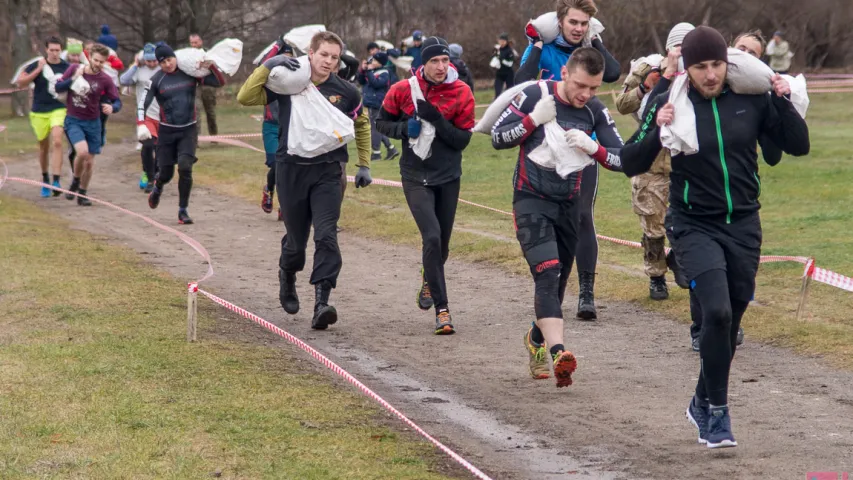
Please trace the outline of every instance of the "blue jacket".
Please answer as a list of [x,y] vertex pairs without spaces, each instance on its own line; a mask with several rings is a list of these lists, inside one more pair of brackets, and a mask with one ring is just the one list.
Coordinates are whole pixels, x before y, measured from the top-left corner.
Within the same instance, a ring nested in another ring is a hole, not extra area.
[[417,71],[422,64],[422,60],[421,56],[422,48],[421,46],[413,46],[406,49],[405,55],[413,57],[411,68],[412,71]]
[[[530,44],[522,56],[521,67],[515,76],[515,81],[519,83],[537,79],[541,71],[541,80],[561,81],[561,69],[567,62],[573,51],[581,46],[561,46],[553,42],[542,46],[541,50]],[[591,46],[600,51],[605,58],[605,66],[603,78],[603,83],[611,83],[618,80],[621,72],[619,62],[615,60],[599,39],[594,39]]]
[[370,109],[381,109],[385,97],[391,85],[391,77],[389,72],[384,66],[373,70],[363,70],[359,71],[357,78],[358,83],[363,85],[362,94],[362,99],[363,105]]
[[117,51],[118,47],[117,40],[115,36],[111,34],[109,25],[102,25],[101,30],[101,35],[98,37],[97,42]]

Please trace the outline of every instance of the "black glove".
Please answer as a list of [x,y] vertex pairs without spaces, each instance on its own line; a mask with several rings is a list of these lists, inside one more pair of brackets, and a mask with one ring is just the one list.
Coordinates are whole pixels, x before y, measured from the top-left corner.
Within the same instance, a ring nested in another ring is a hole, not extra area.
[[370,170],[368,167],[360,166],[356,175],[355,180],[355,184],[356,188],[360,188],[369,186],[372,182],[372,178],[370,174]]
[[417,100],[417,113],[420,118],[433,124],[443,118],[441,112],[434,106],[430,103],[424,100]]
[[292,71],[296,71],[300,68],[301,64],[297,59],[285,56],[286,55],[277,55],[265,61],[262,65],[271,70],[277,66],[282,66]]

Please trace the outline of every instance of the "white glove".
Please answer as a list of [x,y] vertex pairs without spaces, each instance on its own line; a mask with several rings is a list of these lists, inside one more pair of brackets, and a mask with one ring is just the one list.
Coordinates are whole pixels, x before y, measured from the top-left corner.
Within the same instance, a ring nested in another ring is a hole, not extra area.
[[533,110],[529,115],[533,121],[534,125],[538,127],[556,118],[557,113],[555,99],[553,95],[549,95],[540,99],[535,105]]
[[150,140],[152,137],[151,133],[145,124],[137,126],[137,137],[140,142],[146,140]]
[[565,132],[565,138],[569,147],[578,149],[591,156],[597,152],[600,146],[589,136],[583,131],[575,129],[572,129]]

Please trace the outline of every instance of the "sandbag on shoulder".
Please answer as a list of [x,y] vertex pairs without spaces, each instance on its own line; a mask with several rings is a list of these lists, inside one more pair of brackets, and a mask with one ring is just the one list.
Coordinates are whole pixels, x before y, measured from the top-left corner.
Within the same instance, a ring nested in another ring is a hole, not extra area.
[[484,113],[482,117],[472,131],[476,133],[481,133],[491,135],[491,130],[501,115],[508,107],[516,96],[527,87],[536,84],[537,80],[533,80],[516,85],[505,91],[492,102]]
[[[552,11],[541,15],[535,19],[529,21],[536,29],[539,33],[542,40],[546,45],[555,41],[561,33],[559,22],[556,11]],[[590,21],[589,29],[587,35],[583,41],[583,46],[590,46],[592,39],[601,34],[606,29],[600,21],[593,17]]]
[[19,77],[24,71],[27,67],[33,63],[38,61],[44,57],[41,56],[37,56],[25,62],[18,67],[15,72],[10,82],[12,84],[16,84]]
[[296,59],[300,64],[300,68],[294,71],[282,66],[279,66],[272,69],[266,83],[266,87],[275,93],[282,95],[295,95],[305,90],[311,83],[311,67],[307,56],[303,56]]
[[728,48],[728,55],[729,66],[727,70],[727,81],[733,92],[740,94],[751,95],[757,95],[767,93],[773,88],[770,80],[776,73],[760,60],[749,54],[733,48]]
[[213,62],[224,73],[232,75],[238,71],[242,57],[242,41],[236,39],[228,38],[217,43],[211,50],[206,52],[202,49],[192,48],[186,48],[175,51],[175,55],[177,60],[178,68],[189,75],[196,78],[202,78],[208,76],[211,72],[209,68],[200,67],[201,62],[209,61]]

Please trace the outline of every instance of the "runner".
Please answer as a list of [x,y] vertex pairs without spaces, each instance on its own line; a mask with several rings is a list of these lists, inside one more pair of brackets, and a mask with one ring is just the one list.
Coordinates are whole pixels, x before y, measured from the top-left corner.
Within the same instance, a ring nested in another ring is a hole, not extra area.
[[[74,177],[69,190],[85,196],[87,192],[93,173],[95,155],[100,154],[102,146],[101,123],[100,118],[101,114],[109,116],[119,111],[122,105],[115,84],[102,69],[109,55],[109,51],[104,45],[96,44],[91,47],[89,65],[71,65],[56,83],[56,92],[67,92],[67,113],[64,126],[66,135],[77,153],[77,157],[74,163]],[[91,206],[91,201],[78,195],[77,202],[79,206]],[[65,198],[72,200],[77,196],[69,192]],[[74,83],[83,85],[83,89],[71,88]]]
[[[632,204],[634,212],[638,215],[643,233],[642,241],[645,272],[649,279],[649,295],[651,299],[660,301],[670,298],[666,281],[667,263],[665,244],[666,235],[665,222],[669,193],[669,173],[671,169],[671,158],[669,150],[663,148],[649,172],[632,178]],[[679,23],[671,29],[666,42],[667,58],[652,66],[647,59],[638,61],[636,67],[625,80],[623,91],[616,99],[616,105],[619,112],[624,115],[632,114],[639,123],[642,106],[648,105],[652,90],[660,80],[662,71],[674,72],[677,67],[680,56],[680,49],[684,36],[696,27],[688,23]]]
[[[30,122],[37,139],[39,147],[39,161],[42,173],[42,180],[45,185],[51,185],[49,170],[53,172],[52,185],[59,188],[62,165],[62,140],[64,133],[63,127],[66,115],[66,106],[49,92],[49,81],[43,76],[43,69],[47,67],[56,75],[61,75],[69,68],[69,64],[60,58],[62,50],[61,40],[56,37],[50,37],[45,42],[46,56],[31,64],[19,75],[17,82],[18,88],[23,88],[34,82],[33,102],[30,114]],[[41,196],[46,198],[51,196],[51,189],[45,186],[41,190]],[[53,189],[53,196],[60,196],[59,191]]]
[[143,104],[137,111],[137,126],[144,125],[146,112],[155,99],[160,106],[160,118],[159,135],[156,148],[156,158],[158,169],[154,187],[149,195],[148,202],[150,208],[154,209],[158,207],[163,189],[173,178],[176,164],[178,168],[178,179],[179,201],[178,220],[179,224],[192,224],[193,220],[189,216],[187,210],[193,181],[192,176],[193,165],[196,161],[197,113],[195,106],[196,88],[200,85],[219,87],[225,85],[225,78],[216,65],[204,61],[201,66],[210,68],[211,73],[202,79],[193,77],[178,69],[175,54],[171,47],[161,42],[155,49],[155,55],[161,70],[152,77]]
[[[772,77],[772,95],[738,95],[729,90],[726,81],[728,62],[727,44],[720,33],[710,27],[700,26],[685,36],[681,52],[690,82],[689,98],[694,108],[699,145],[698,154],[673,156],[671,180],[671,218],[675,252],[701,308],[700,371],[695,394],[687,409],[687,417],[699,430],[698,440],[709,448],[736,447],[727,402],[729,373],[736,346],[737,330],[754,292],[762,239],[758,199],[760,186],[758,174],[757,145],[759,135],[765,134],[786,153],[797,157],[809,153],[808,127],[790,102],[790,86],[780,75]],[[648,171],[662,147],[659,127],[672,123],[676,111],[665,94],[655,100],[644,123],[623,150],[623,168],[628,177]]]
[[[265,164],[268,168],[267,182],[263,188],[261,206],[263,211],[268,214],[272,212],[276,180],[276,153],[279,143],[279,127],[278,120],[279,114],[278,103],[274,100],[264,106],[264,118],[262,128],[262,135],[265,153]],[[291,58],[295,56],[293,48],[280,37],[274,46],[262,60],[262,63],[278,55],[282,55]],[[280,207],[278,213],[278,220],[283,221]]]
[[[70,65],[79,64],[84,64],[85,55],[84,54],[83,43],[79,40],[68,38],[65,53],[65,59]],[[73,177],[74,165],[76,154],[73,146],[69,138],[69,149],[67,157],[71,168],[71,172]]]
[[[550,44],[543,44],[540,35],[530,23],[525,31],[531,44],[522,56],[522,65],[516,73],[515,78],[516,84],[540,78],[556,81],[561,80],[561,70],[575,50],[581,47],[590,27],[590,20],[598,11],[594,0],[556,0],[555,7],[561,31],[556,41]],[[579,288],[577,317],[582,320],[593,320],[597,318],[594,296],[595,275],[598,255],[598,244],[594,222],[594,208],[598,185],[598,164],[588,166],[581,185],[579,235],[576,258]],[[617,81],[620,75],[620,66],[604,46],[600,38],[595,37],[591,42],[591,46],[600,52],[605,60],[603,82],[608,83]]]
[[[514,178],[513,211],[517,237],[534,279],[535,289],[534,305],[536,320],[523,337],[529,356],[529,372],[534,379],[549,378],[548,352],[553,363],[557,388],[573,384],[571,376],[577,366],[576,357],[564,347],[562,303],[578,242],[578,226],[580,211],[583,207],[582,179],[590,170],[586,168],[571,174],[565,179],[559,176],[553,167],[542,167],[531,156],[545,141],[545,124],[555,119],[563,129],[570,128],[564,133],[569,145],[580,150],[608,169],[620,171],[619,153],[623,142],[607,109],[595,95],[602,82],[605,61],[599,50],[583,47],[576,50],[561,69],[561,80],[546,82],[550,95],[543,97],[539,83],[525,88],[501,116],[492,130],[492,144],[497,149],[520,147]],[[589,137],[596,134],[600,145]]]
[[[450,66],[450,53],[448,44],[444,39],[433,36],[423,41],[421,48],[422,66],[414,72],[414,77],[424,100],[414,101],[410,80],[397,82],[385,96],[376,129],[392,138],[403,140],[403,154],[399,164],[405,197],[423,239],[421,281],[416,303],[423,311],[434,307],[436,315],[434,332],[438,335],[453,334],[455,330],[449,311],[444,269],[449,253],[449,247],[460,189],[462,152],[469,144],[475,122],[475,101],[470,88],[460,80],[454,67]],[[412,148],[410,140],[418,138],[422,133],[424,122],[434,127],[435,135],[427,154],[422,159]]]
[[[272,68],[280,66],[296,71],[301,64],[296,60],[279,54],[267,60],[252,73],[238,93],[238,101],[243,105],[263,105],[278,102],[279,146],[276,156],[276,181],[286,232],[282,240],[282,251],[279,264],[280,300],[283,309],[290,314],[296,314],[300,307],[296,287],[296,273],[305,269],[307,241],[313,224],[315,246],[314,265],[310,281],[315,287],[315,305],[311,327],[322,331],[338,321],[337,309],[329,305],[330,290],[335,289],[342,264],[336,229],[341,210],[342,194],[340,180],[348,159],[347,146],[343,146],[313,158],[303,158],[289,154],[287,148],[292,103],[290,96],[276,94],[264,87]],[[369,143],[370,122],[356,88],[335,74],[340,64],[344,43],[336,34],[327,31],[318,33],[312,38],[308,55],[311,68],[311,80],[325,98],[354,121],[359,155],[356,188],[369,186],[372,181],[370,174]]]
[[[158,133],[160,108],[157,102],[153,101],[145,113],[144,124],[138,128],[138,139],[142,144],[141,156],[143,172],[138,186],[146,193],[152,193],[156,170],[155,157],[155,149]],[[155,53],[155,44],[148,43],[144,46],[142,56],[120,78],[121,85],[126,86],[136,85],[137,110],[144,102],[147,89],[150,85],[152,77],[160,70]]]

